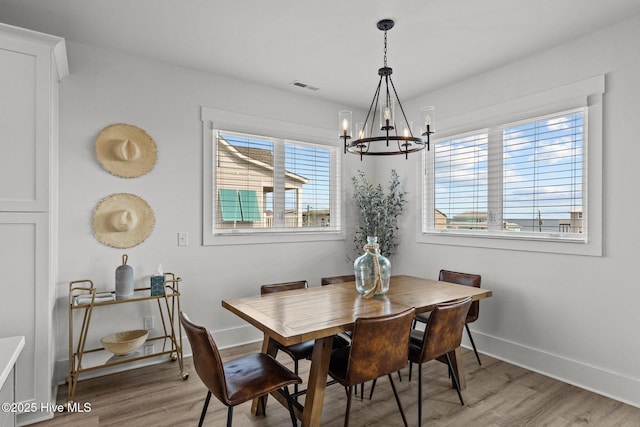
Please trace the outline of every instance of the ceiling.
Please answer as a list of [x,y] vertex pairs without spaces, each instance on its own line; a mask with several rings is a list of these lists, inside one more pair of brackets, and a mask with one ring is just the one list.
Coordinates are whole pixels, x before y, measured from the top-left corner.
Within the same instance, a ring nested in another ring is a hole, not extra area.
[[[386,0],[6,0],[0,0],[0,22],[61,36],[70,41],[121,51],[202,71],[241,79],[365,109],[369,106],[378,79],[377,69],[383,65],[383,33],[376,28],[376,21],[391,17],[397,24],[388,34],[388,65],[394,69],[394,81],[400,97],[404,100],[534,54],[640,14],[640,0]],[[294,80],[317,87],[317,91],[291,86]]]

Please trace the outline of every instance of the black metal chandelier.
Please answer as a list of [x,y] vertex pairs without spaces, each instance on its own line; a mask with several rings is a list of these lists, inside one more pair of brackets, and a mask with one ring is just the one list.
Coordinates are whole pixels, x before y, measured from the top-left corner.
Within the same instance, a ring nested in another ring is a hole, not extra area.
[[[432,127],[434,107],[422,107],[421,110],[424,121],[424,127],[417,130],[418,137],[414,137],[413,123],[408,120],[397,93],[391,77],[393,71],[387,64],[387,32],[396,24],[390,19],[383,19],[377,23],[377,28],[384,32],[384,66],[377,71],[380,78],[365,120],[356,124],[356,138],[351,141],[352,136],[352,112],[345,110],[339,112],[340,137],[344,142],[344,153],[348,152],[362,156],[367,155],[374,155],[379,156],[404,154],[407,159],[408,154],[422,150],[426,147],[429,151],[430,136],[433,132]],[[395,107],[396,103],[401,113],[401,121],[396,121]],[[379,125],[376,129],[374,124],[376,114],[379,114]],[[384,80],[384,90],[380,91]]]

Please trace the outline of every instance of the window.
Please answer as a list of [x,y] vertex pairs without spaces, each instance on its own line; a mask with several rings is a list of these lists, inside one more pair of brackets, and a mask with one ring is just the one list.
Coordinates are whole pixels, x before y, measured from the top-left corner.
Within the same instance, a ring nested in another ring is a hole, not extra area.
[[[602,252],[602,96],[604,90],[604,77],[600,76],[554,90],[537,94],[526,99],[513,101],[442,121],[444,129],[439,139],[433,142],[431,151],[425,153],[421,179],[423,186],[422,214],[419,223],[418,242],[428,243],[591,255],[599,256]],[[569,93],[574,97],[564,98]],[[546,100],[549,106],[541,105]]]
[[434,169],[434,209],[425,223],[433,223],[433,231],[444,230],[455,233],[468,233],[533,238],[582,241],[586,239],[586,224],[583,220],[583,177],[586,173],[583,162],[584,108],[543,117],[534,118],[436,141],[433,148]]
[[[339,239],[343,238],[341,227],[342,221],[340,205],[340,160],[337,147],[316,143],[319,138],[310,128],[272,121],[263,122],[261,127],[265,133],[273,130],[292,129],[291,135],[298,139],[254,133],[231,131],[215,128],[215,118],[237,116],[237,114],[203,109],[203,114],[213,118],[210,129],[205,126],[205,186],[204,230],[203,235],[205,244],[231,244]],[[313,142],[301,141],[300,135],[310,130],[309,137]],[[226,126],[244,127],[231,121]]]

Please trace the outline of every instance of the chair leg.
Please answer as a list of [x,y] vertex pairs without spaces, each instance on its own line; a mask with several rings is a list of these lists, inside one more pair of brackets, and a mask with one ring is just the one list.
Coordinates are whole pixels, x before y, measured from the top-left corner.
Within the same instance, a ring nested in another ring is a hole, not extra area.
[[261,415],[265,417],[266,417],[266,403],[267,395],[261,395],[259,399],[261,406]]
[[[347,399],[347,403],[345,415],[344,427],[348,427],[349,423],[350,408],[351,406],[352,394],[351,390],[353,386],[349,386],[348,388]],[[357,383],[356,386],[357,388]]]
[[[298,374],[298,360],[294,360],[294,372],[297,376]],[[297,394],[298,392],[298,384],[294,384],[294,393]],[[297,400],[297,397],[296,398]]]
[[409,362],[409,381],[411,381],[412,373],[412,367],[413,363],[411,362]]
[[395,386],[393,379],[391,375],[392,374],[388,374],[388,378],[390,382],[396,401],[405,427],[408,427],[408,425],[402,406],[397,392]]
[[297,422],[297,420],[293,409],[293,405],[291,397],[289,393],[288,386],[284,386],[284,393],[286,398],[289,411],[292,422],[293,427],[298,427]]
[[369,398],[371,401],[373,393],[375,388],[376,382],[377,384],[377,379],[374,379],[372,382]]
[[199,422],[198,427],[202,427],[204,419],[206,415],[207,409],[212,395],[211,391],[208,391],[205,401],[204,406],[202,410]]
[[481,366],[481,362],[479,356],[476,346],[472,337],[472,335],[468,326],[469,325],[465,323],[465,327],[469,338],[471,343],[477,360],[480,366]]
[[229,406],[228,408],[227,415],[227,427],[232,427],[233,410],[233,406]]
[[422,423],[422,365],[420,362],[418,365],[418,376],[419,374],[418,380],[419,384],[418,385],[418,427],[421,427]]
[[464,402],[461,393],[459,383],[457,377],[454,372],[452,363],[448,353],[445,353],[446,358],[452,378],[453,378],[454,384],[460,400],[461,404],[464,405]]

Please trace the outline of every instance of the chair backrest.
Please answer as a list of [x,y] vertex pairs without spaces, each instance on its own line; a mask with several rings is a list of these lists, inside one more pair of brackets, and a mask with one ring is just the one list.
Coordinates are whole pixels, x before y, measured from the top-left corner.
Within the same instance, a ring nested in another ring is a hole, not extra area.
[[306,280],[302,280],[300,281],[295,281],[282,283],[270,284],[262,285],[260,289],[261,295],[278,292],[308,288],[308,284]]
[[180,311],[180,321],[185,331],[191,346],[193,362],[198,375],[207,388],[224,404],[229,402],[223,365],[219,352],[212,336],[206,328],[195,324],[190,321],[186,314]]
[[408,346],[415,309],[411,308],[399,313],[369,318],[357,318],[355,324],[352,336],[347,370],[345,378],[348,384],[360,384],[397,371],[406,367],[408,356]]
[[461,343],[465,319],[472,302],[472,298],[468,297],[461,300],[449,303],[438,304],[431,312],[429,319],[424,331],[420,360],[420,364],[434,359],[459,347]]
[[325,277],[321,278],[321,284],[322,286],[341,283],[348,282],[354,282],[355,280],[355,275],[342,275],[344,276],[339,276]]
[[[481,286],[481,276],[476,274],[463,273],[446,270],[440,270],[439,276],[439,280],[442,281],[480,288]],[[474,301],[471,306],[467,315],[466,323],[470,323],[476,321],[479,315],[479,301]]]

